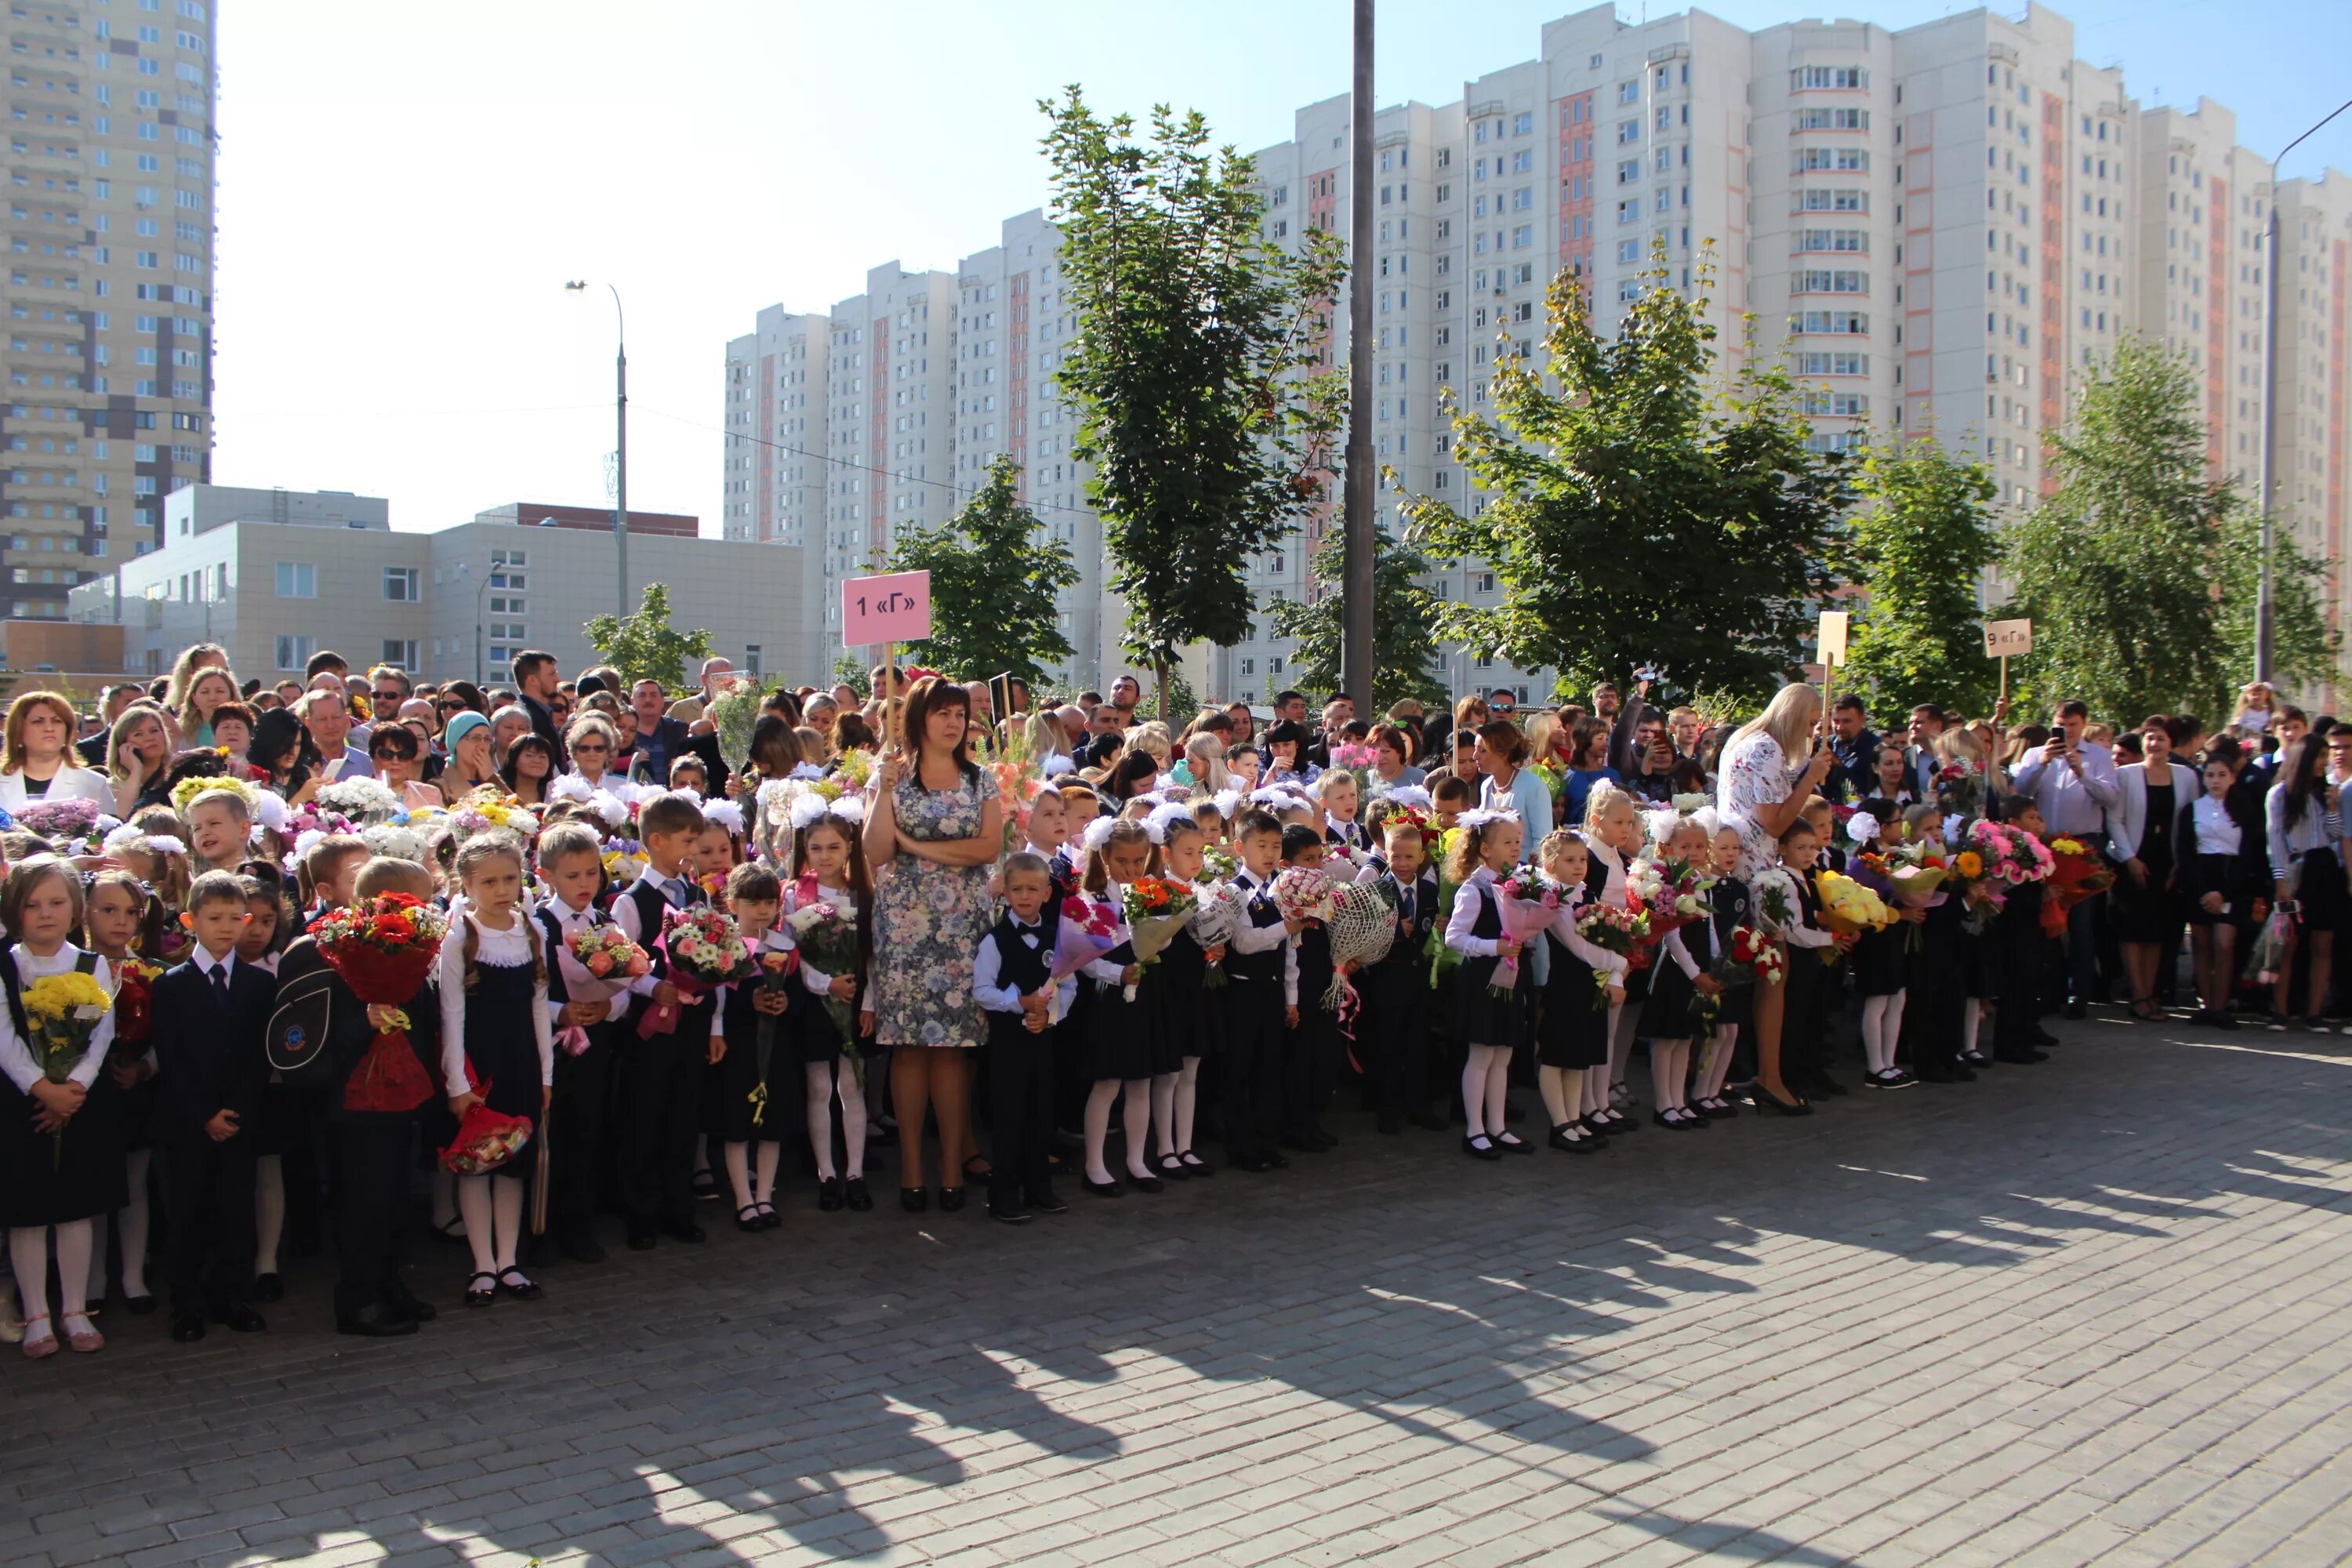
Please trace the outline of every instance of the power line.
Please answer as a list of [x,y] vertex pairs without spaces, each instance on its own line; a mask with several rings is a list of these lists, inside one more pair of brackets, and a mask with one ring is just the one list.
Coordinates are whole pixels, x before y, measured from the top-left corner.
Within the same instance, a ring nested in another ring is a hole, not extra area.
[[[829,466],[883,476],[901,483],[945,489],[951,494],[968,498],[979,494],[978,489],[857,462],[716,426],[655,409],[645,411],[683,426],[719,434],[731,440],[745,441],[799,457],[813,458]],[[1034,510],[1051,510],[1099,519],[1090,509],[1066,505],[1048,500],[1032,500],[1023,503]]]

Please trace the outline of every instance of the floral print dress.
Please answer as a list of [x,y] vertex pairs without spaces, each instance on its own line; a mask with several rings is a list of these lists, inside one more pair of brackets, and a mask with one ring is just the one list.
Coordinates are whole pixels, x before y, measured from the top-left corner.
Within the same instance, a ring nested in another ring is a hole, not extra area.
[[1723,823],[1738,830],[1744,847],[1736,878],[1751,884],[1765,869],[1777,863],[1777,844],[1757,816],[1760,808],[1787,800],[1792,785],[1791,773],[1781,747],[1769,732],[1760,731],[1733,742],[1723,754],[1718,788],[1718,815]]
[[[875,938],[877,955],[871,994],[877,1045],[977,1047],[986,1039],[986,1022],[972,990],[975,949],[994,918],[988,889],[992,866],[947,867],[901,853],[894,857],[876,889]],[[985,805],[1000,795],[995,780],[983,769],[946,791],[932,791],[910,776],[897,788],[893,800],[897,834],[906,839],[928,842],[968,838],[979,834]]]

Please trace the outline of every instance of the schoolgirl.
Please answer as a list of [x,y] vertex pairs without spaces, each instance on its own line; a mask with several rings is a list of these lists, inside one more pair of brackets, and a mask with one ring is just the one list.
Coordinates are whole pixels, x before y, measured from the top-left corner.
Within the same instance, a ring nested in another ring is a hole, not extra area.
[[[1905,945],[1905,1024],[1900,1037],[1915,1075],[1927,1083],[1973,1080],[1975,1067],[1990,1065],[1981,1055],[1965,1058],[1962,1025],[1966,979],[1961,947],[1965,910],[1962,900],[1940,889],[1927,896],[1925,905],[1902,910],[1903,918],[1916,928],[1918,941]],[[1906,840],[1916,843],[1940,841],[1942,812],[1932,801],[1907,806],[1902,818]]]
[[762,971],[761,977],[728,985],[713,1016],[717,1068],[709,1076],[718,1101],[718,1126],[739,1231],[761,1231],[782,1226],[772,1201],[783,1139],[793,1124],[793,1101],[802,1092],[804,1075],[786,1036],[792,971],[799,963],[789,927],[781,922],[782,889],[773,871],[761,864],[740,864],[729,873],[722,890],[741,938]]
[[1496,883],[1518,863],[1525,835],[1515,811],[1481,809],[1465,812],[1459,821],[1464,832],[1448,857],[1449,868],[1460,889],[1448,921],[1444,942],[1464,959],[1454,981],[1455,1029],[1468,1049],[1461,1087],[1467,1130],[1463,1151],[1481,1160],[1498,1160],[1504,1152],[1532,1152],[1532,1148],[1506,1129],[1506,1100],[1509,1062],[1525,1032],[1525,997],[1517,988],[1500,994],[1490,988],[1506,946]]
[[[1906,927],[1918,925],[1922,911],[1904,909],[1898,924],[1862,933],[1852,948],[1850,963],[1853,992],[1862,999],[1861,1033],[1865,1063],[1865,1084],[1881,1089],[1906,1088],[1916,1080],[1915,1074],[1896,1067],[1894,1058],[1900,1040],[1906,1001]],[[1899,843],[1895,807],[1887,800],[1865,799],[1846,822],[1848,838],[1864,853],[1884,838]],[[1808,1081],[1800,1089],[1809,1092],[1813,1086]]]
[[1082,888],[1089,897],[1110,909],[1115,923],[1115,943],[1103,956],[1086,963],[1083,973],[1094,983],[1085,1002],[1086,1075],[1091,1086],[1084,1111],[1085,1187],[1099,1198],[1123,1195],[1106,1162],[1106,1147],[1112,1104],[1122,1100],[1127,1184],[1145,1193],[1160,1193],[1165,1186],[1148,1163],[1152,1076],[1164,1054],[1155,1037],[1156,1014],[1140,1000],[1141,967],[1137,963],[1123,906],[1125,888],[1150,873],[1154,846],[1142,823],[1097,817],[1081,835],[1087,857]]
[[[294,1187],[300,1190],[305,1231],[317,1229],[317,1163],[310,1138],[324,1110],[318,1092],[289,1085],[273,1070],[262,1091],[260,1121],[255,1131],[256,1240],[252,1300],[266,1303],[282,1300],[284,1290],[279,1264],[289,1215],[289,1163]],[[265,862],[247,862],[238,879],[247,900],[247,918],[234,948],[236,962],[276,976],[279,956],[291,938],[277,872]]]
[[[1693,1065],[1690,1108],[1711,1120],[1736,1118],[1738,1110],[1723,1092],[1741,1035],[1753,1019],[1754,984],[1736,986],[1718,999],[1714,1022]],[[1735,931],[1757,923],[1753,891],[1736,873],[1742,858],[1743,842],[1736,826],[1715,826],[1709,846],[1710,873],[1716,879],[1708,896],[1717,953],[1728,953]],[[1712,811],[1704,808],[1694,816],[1704,824],[1712,820]]]
[[[614,923],[601,905],[609,882],[603,864],[602,828],[576,819],[543,823],[536,847],[543,893],[532,913],[541,931],[549,968],[548,1013],[562,1047],[556,1056],[551,1118],[562,1130],[550,1145],[549,1226],[556,1250],[576,1262],[601,1263],[606,1255],[595,1234],[595,1202],[613,1146],[611,1089],[619,1047],[610,1026],[626,1014],[630,999],[625,978],[590,976],[567,952],[573,935]],[[610,987],[601,998],[593,992]]]
[[[1673,1131],[1705,1129],[1709,1119],[1685,1103],[1693,1040],[1710,1037],[1723,984],[1709,973],[1719,952],[1710,914],[1667,932],[1660,945],[1656,977],[1643,1010],[1640,1031],[1650,1038],[1654,1106],[1652,1121]],[[1704,826],[1684,817],[1664,831],[1661,847],[1666,859],[1691,865],[1705,864],[1711,849]]]
[[[1140,984],[1139,994],[1152,1011],[1153,1070],[1150,1095],[1156,1152],[1150,1167],[1165,1180],[1211,1176],[1213,1169],[1192,1150],[1202,1063],[1213,1048],[1218,1015],[1204,982],[1210,966],[1223,958],[1223,945],[1205,950],[1187,929],[1172,935]],[[1175,802],[1157,808],[1146,821],[1146,830],[1155,845],[1155,873],[1192,889],[1202,882],[1206,840],[1189,805]]]
[[[1587,897],[1622,905],[1627,901],[1627,875],[1631,860],[1643,844],[1643,830],[1633,796],[1613,783],[1593,783],[1585,798],[1583,839],[1588,848]],[[1632,1100],[1625,1078],[1642,1007],[1653,981],[1654,964],[1632,970],[1625,979],[1623,998],[1610,1008],[1608,1058],[1598,1082],[1588,1072],[1583,1120],[1590,1130],[1611,1134],[1636,1131],[1639,1125],[1622,1107]]]
[[2237,774],[2226,760],[2208,760],[2201,770],[2202,794],[2179,819],[2175,861],[2179,868],[2185,912],[2189,924],[2196,978],[2201,1006],[2195,1021],[2230,1031],[2239,1026],[2228,1009],[2238,974],[2235,953],[2241,933],[2251,929],[2269,890],[2263,839],[2245,831],[2228,802]]
[[1605,1147],[1605,1136],[1584,1123],[1587,1077],[1607,1071],[1612,1010],[1623,1001],[1627,958],[1591,943],[1579,932],[1578,917],[1588,905],[1591,855],[1583,840],[1571,830],[1560,829],[1547,835],[1538,852],[1538,868],[1545,883],[1559,894],[1559,910],[1543,934],[1551,954],[1536,1029],[1538,1083],[1551,1125],[1549,1146],[1568,1153],[1590,1153]]
[[[121,1093],[121,1119],[125,1161],[126,1199],[112,1228],[119,1243],[121,1288],[128,1310],[138,1316],[154,1312],[159,1303],[148,1288],[145,1273],[152,1218],[149,1185],[154,1143],[155,1061],[145,1042],[152,1009],[142,1002],[134,1017],[127,995],[118,989],[115,1013],[117,1030],[106,1069]],[[129,870],[116,867],[90,876],[85,897],[84,947],[97,953],[119,974],[124,963],[156,951],[163,921],[163,906],[147,886]],[[89,1296],[102,1300],[106,1292],[107,1250],[104,1216],[94,1227]]]
[[[520,844],[504,833],[484,832],[459,846],[454,866],[461,894],[453,901],[452,926],[436,960],[442,1027],[442,1070],[451,1114],[460,1121],[476,1105],[531,1121],[535,1131],[551,1103],[554,1071],[552,1030],[548,1007],[548,973],[541,930],[520,910],[526,869]],[[526,1176],[536,1160],[528,1142],[496,1171],[457,1177],[457,1199],[475,1267],[464,1296],[467,1306],[488,1306],[500,1293],[524,1301],[540,1298],[543,1289],[518,1266]]]
[[[783,889],[786,919],[796,931],[803,922],[837,919],[855,927],[856,960],[845,973],[837,959],[830,970],[816,963],[804,943],[800,944],[800,991],[789,1016],[793,1053],[802,1068],[807,1128],[818,1179],[818,1207],[822,1212],[871,1211],[873,1205],[863,1173],[870,1123],[866,1085],[885,1081],[872,1041],[875,1015],[864,1003],[873,961],[873,886],[862,848],[862,798],[851,795],[831,803],[811,794],[797,798],[792,807],[793,882]],[[836,1106],[840,1131],[837,1144],[835,1130]]]

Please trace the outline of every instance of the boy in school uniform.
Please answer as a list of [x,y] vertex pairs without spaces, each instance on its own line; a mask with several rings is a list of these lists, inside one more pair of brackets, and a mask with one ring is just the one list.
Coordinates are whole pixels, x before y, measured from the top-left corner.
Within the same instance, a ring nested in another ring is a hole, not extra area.
[[264,1041],[278,984],[267,971],[236,960],[236,942],[249,917],[247,892],[235,873],[209,870],[194,879],[182,919],[195,940],[190,958],[154,981],[150,1046],[157,1063],[156,1138],[164,1152],[173,1339],[185,1343],[204,1338],[208,1319],[240,1333],[261,1331],[267,1324],[247,1301],[255,1247],[255,1153],[247,1124],[257,1118],[268,1068]]
[[[1282,1144],[1302,1152],[1321,1153],[1338,1143],[1319,1120],[1331,1097],[1344,1049],[1335,1016],[1319,1005],[1334,973],[1329,934],[1318,922],[1293,933],[1296,986],[1285,1053],[1282,1089]],[[1281,853],[1283,868],[1321,868],[1328,852],[1323,829],[1311,823],[1288,826],[1282,830]]]
[[615,1026],[631,1009],[631,993],[624,988],[606,1000],[572,1000],[560,957],[573,933],[614,922],[596,903],[604,884],[601,839],[580,823],[558,823],[542,832],[536,847],[541,876],[551,894],[536,910],[547,952],[548,1004],[554,1029],[582,1028],[588,1041],[586,1050],[557,1054],[551,1113],[549,1217],[554,1249],[574,1261],[595,1264],[607,1256],[595,1236],[594,1203],[612,1131],[606,1125],[614,1061],[622,1050]]
[[1283,1110],[1282,1077],[1288,1030],[1298,1023],[1298,966],[1292,934],[1267,891],[1281,859],[1284,833],[1278,819],[1259,806],[1240,815],[1234,835],[1243,865],[1233,879],[1248,898],[1244,921],[1231,939],[1225,959],[1228,1063],[1224,1122],[1229,1163],[1239,1170],[1261,1173],[1287,1166],[1276,1144]]
[[[715,993],[686,1005],[667,975],[667,957],[658,946],[667,912],[704,905],[709,900],[689,868],[706,820],[692,798],[667,792],[646,802],[640,810],[639,828],[648,865],[613,905],[613,919],[652,959],[652,972],[634,982],[620,1056],[622,1188],[627,1242],[631,1250],[651,1250],[662,1234],[689,1245],[708,1238],[694,1218],[693,1165],[699,1133],[704,1076],[710,1062]],[[656,1007],[675,1010],[675,1027],[645,1035],[635,1032],[646,1014]]]
[[1053,1017],[1066,1016],[1076,988],[1075,973],[1054,984],[1052,970],[1058,931],[1057,918],[1045,912],[1054,889],[1049,865],[1042,855],[1024,850],[1008,858],[1003,874],[1004,915],[982,937],[975,955],[973,992],[987,1016],[992,1137],[989,1213],[1002,1222],[1021,1224],[1037,1213],[1062,1214],[1068,1207],[1051,1188],[1049,1157],[1054,1100]]
[[1427,942],[1437,917],[1438,884],[1433,871],[1425,868],[1424,839],[1420,824],[1400,814],[1382,824],[1386,868],[1381,878],[1396,909],[1396,931],[1387,954],[1370,968],[1365,993],[1376,1079],[1378,1130],[1384,1134],[1399,1133],[1406,1121],[1425,1130],[1444,1131],[1447,1122],[1433,1111],[1425,1093],[1431,998]]

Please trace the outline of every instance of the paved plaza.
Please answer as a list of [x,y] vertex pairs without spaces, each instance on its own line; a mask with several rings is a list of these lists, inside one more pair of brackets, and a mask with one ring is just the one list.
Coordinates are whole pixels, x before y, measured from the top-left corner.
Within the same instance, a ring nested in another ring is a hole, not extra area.
[[361,1342],[331,1332],[321,1261],[303,1264],[267,1336],[170,1344],[163,1318],[103,1320],[117,1342],[102,1356],[0,1364],[8,1439],[0,1490],[0,1563],[725,1563],[1569,1564],[1592,1563],[2326,1564],[2352,1554],[2352,1040],[2091,1021],[2043,1066],[1998,1068],[1979,1083],[1845,1098],[1810,1120],[1641,1131],[1604,1156],[1471,1163],[1440,1134],[1379,1138],[1363,1117],[1340,1118],[1341,1149],[1266,1178],[1239,1174],[1108,1203],[1067,1186],[1074,1212],[1012,1230],[982,1214],[903,1215],[885,1164],[875,1214],[821,1215],[793,1186],[784,1231],[744,1237],[713,1220],[710,1245],[548,1269],[545,1301],[463,1311],[458,1254],[436,1248],[416,1277],[444,1314],[414,1340]]

